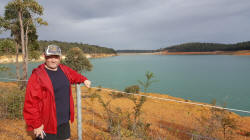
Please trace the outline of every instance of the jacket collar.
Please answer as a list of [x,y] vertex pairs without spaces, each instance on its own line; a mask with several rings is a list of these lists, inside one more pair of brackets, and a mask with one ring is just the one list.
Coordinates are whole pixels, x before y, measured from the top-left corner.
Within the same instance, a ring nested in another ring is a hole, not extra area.
[[45,69],[46,69],[45,66],[45,64],[40,64],[42,65],[38,66],[38,71],[37,72],[39,73],[37,73],[40,79],[41,79],[41,83],[51,92],[49,93],[53,93],[54,96],[54,91],[53,86],[48,74],[47,73]]

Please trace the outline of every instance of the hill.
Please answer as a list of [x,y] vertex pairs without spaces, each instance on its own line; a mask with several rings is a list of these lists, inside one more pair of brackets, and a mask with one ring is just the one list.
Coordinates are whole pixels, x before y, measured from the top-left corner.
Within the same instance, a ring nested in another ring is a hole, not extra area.
[[40,47],[40,51],[44,51],[44,48],[48,46],[50,44],[54,44],[60,46],[60,47],[62,50],[62,52],[67,52],[70,48],[77,47],[78,47],[83,50],[84,53],[93,54],[103,53],[106,54],[116,54],[116,51],[115,50],[111,48],[103,47],[96,45],[92,45],[80,43],[74,42],[76,43],[66,42],[58,41],[52,40],[54,41],[39,40],[41,41],[38,41]]
[[243,42],[232,44],[228,44],[210,43],[202,43],[196,42],[198,43],[188,43],[177,45],[172,46],[164,48],[160,50],[157,51],[161,51],[176,52],[205,52],[222,51],[237,51],[246,50],[250,50],[250,41],[246,41],[248,42]]
[[[37,51],[36,56],[38,52],[38,54],[42,54],[44,51],[45,47],[46,47],[50,44],[54,44],[60,46],[61,49],[63,54],[67,52],[70,48],[77,47],[78,47],[83,50],[84,53],[89,54],[116,54],[116,52],[114,49],[100,46],[96,45],[92,45],[80,43],[74,42],[65,42],[53,40],[51,41],[43,40],[41,40],[34,43],[35,44],[30,44],[29,49],[30,53],[31,52]],[[0,55],[13,54],[15,54],[15,44],[12,39],[8,38],[1,38],[0,41]],[[19,51],[21,52],[20,48]]]

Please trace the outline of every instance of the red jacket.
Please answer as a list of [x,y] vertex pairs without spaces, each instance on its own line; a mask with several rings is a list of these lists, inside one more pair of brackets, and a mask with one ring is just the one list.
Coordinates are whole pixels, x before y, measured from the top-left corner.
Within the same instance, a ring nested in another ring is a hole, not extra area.
[[[27,125],[27,129],[30,131],[41,126],[43,123],[44,127],[44,131],[47,133],[56,134],[57,132],[57,127],[56,108],[54,92],[53,88],[52,83],[45,69],[45,64],[41,64],[37,68],[33,70],[31,75],[28,81],[25,98],[24,104],[23,115]],[[60,64],[60,67],[70,82],[70,84],[83,83],[83,82],[88,79],[70,68],[64,65]],[[71,87],[70,85],[70,116],[71,124],[74,120],[74,106]]]

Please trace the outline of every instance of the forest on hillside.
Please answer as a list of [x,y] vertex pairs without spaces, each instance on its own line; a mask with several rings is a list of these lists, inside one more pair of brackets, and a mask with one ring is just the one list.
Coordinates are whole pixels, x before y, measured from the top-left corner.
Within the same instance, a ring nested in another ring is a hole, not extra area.
[[115,50],[111,48],[103,47],[96,45],[92,45],[80,43],[74,42],[75,43],[67,42],[58,41],[52,40],[54,41],[50,41],[42,40],[44,41],[39,41],[40,51],[43,51],[45,47],[46,47],[50,44],[54,44],[60,46],[60,49],[61,47],[63,53],[67,52],[70,48],[78,47],[83,50],[84,53],[88,53],[90,54],[95,53],[99,53],[112,54],[117,52]]
[[177,52],[203,52],[220,51],[233,51],[246,50],[250,50],[250,41],[246,41],[248,42],[243,42],[232,44],[228,44],[210,43],[188,43],[177,45],[172,46],[164,48],[165,49],[158,50],[160,51]]
[[[112,54],[116,54],[116,52],[115,50],[111,48],[103,47],[95,45],[92,45],[80,43],[75,42],[75,43],[66,42],[58,41],[54,41],[56,40],[50,41],[42,40],[36,42],[36,45],[32,44],[28,44],[30,45],[37,46],[35,47],[28,47],[33,49],[31,51],[29,48],[30,53],[35,50],[41,54],[44,52],[45,47],[46,47],[50,44],[54,44],[60,46],[61,50],[62,48],[62,53],[65,54],[69,49],[74,47],[78,47],[83,50],[84,53],[90,53],[88,54],[99,53]],[[9,54],[15,54],[16,52],[15,48],[15,44],[13,40],[8,38],[4,38],[0,39],[0,55]],[[21,52],[21,51],[22,50],[18,51]]]

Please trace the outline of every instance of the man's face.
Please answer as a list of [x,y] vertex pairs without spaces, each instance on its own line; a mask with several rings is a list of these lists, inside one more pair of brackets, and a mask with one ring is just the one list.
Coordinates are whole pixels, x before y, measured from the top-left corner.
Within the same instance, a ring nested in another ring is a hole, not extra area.
[[53,70],[54,69],[55,71],[60,63],[60,56],[58,55],[52,55],[50,56],[45,56],[45,63],[47,67]]

